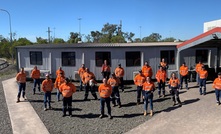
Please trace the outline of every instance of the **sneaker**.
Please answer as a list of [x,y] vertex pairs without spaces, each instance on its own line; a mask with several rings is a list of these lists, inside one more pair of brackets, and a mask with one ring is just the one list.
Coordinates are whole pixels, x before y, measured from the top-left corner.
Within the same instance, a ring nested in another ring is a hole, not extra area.
[[153,110],[150,110],[150,116],[153,116]]
[[48,110],[46,109],[48,108],[44,108],[44,111]]
[[158,98],[162,97],[160,96],[162,95],[158,95]]
[[114,118],[110,115],[108,115],[108,118],[110,119]]
[[66,115],[67,114],[63,114],[62,117],[65,117]]
[[216,105],[219,106],[220,104],[220,102],[217,102]]
[[179,103],[179,107],[182,107],[182,103]]
[[165,98],[165,95],[162,95],[162,98]]
[[116,105],[117,104],[112,104],[112,107],[115,107]]
[[16,102],[17,103],[21,102],[20,101],[19,97]]
[[121,108],[121,105],[118,105],[118,108]]
[[147,111],[144,111],[144,116],[148,115],[147,114]]
[[176,102],[174,102],[173,105],[174,107],[176,104]]
[[102,114],[99,116],[100,119],[104,117]]

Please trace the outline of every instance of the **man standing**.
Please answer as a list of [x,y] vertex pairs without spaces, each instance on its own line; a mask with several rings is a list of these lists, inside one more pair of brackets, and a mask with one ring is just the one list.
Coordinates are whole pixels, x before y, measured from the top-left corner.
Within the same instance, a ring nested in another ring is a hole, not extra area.
[[118,66],[115,70],[115,73],[116,77],[120,79],[120,83],[119,86],[121,89],[123,93],[124,91],[124,84],[123,80],[124,74],[124,68],[121,67],[121,64],[118,64]]
[[115,74],[116,73],[113,73],[111,78],[108,79],[107,84],[110,84],[112,88],[112,92],[111,96],[113,107],[117,106],[116,105],[115,99],[116,100],[117,100],[118,107],[120,108],[121,106],[120,96],[118,86],[120,83],[119,77],[118,79]]
[[61,72],[65,77],[65,73],[63,69],[62,71],[62,67],[58,67],[60,68],[56,71],[56,76],[60,75]]
[[82,79],[83,75],[86,71],[85,68],[85,64],[82,64],[81,68],[79,68],[78,73],[80,77],[80,81],[79,79],[80,83],[80,91],[82,91],[82,82],[83,84]]
[[48,110],[47,109],[47,103],[48,101],[49,109],[51,109],[51,93],[53,89],[53,83],[49,76],[49,74],[46,74],[46,78],[42,83],[42,90],[44,93],[44,111]]
[[[199,89],[200,95],[203,95],[201,94],[206,95],[206,80],[208,76],[208,74],[207,69],[206,71],[204,66],[202,66],[202,68],[199,72]],[[204,89],[202,92],[202,87],[204,87]]]
[[147,61],[145,61],[145,63],[143,67],[142,68],[142,72],[145,77],[146,79],[146,77],[150,77],[151,78],[153,73],[152,70],[151,65],[150,67]]
[[60,101],[60,96],[61,92],[59,90],[60,85],[62,85],[65,81],[65,77],[61,71],[60,73],[57,77],[54,84],[54,87],[57,88],[57,101]]
[[188,75],[188,68],[185,63],[185,61],[180,68],[181,84],[181,90],[183,87],[183,81],[184,79],[186,86],[187,91],[188,89],[188,83],[187,79]]
[[108,64],[107,60],[104,60],[104,65],[103,63],[101,72],[103,76],[103,78],[109,79],[110,71],[110,66]]
[[167,77],[165,69],[164,71],[162,66],[161,65],[158,71],[157,70],[156,76],[158,87],[158,98],[162,97],[161,96],[161,90],[162,88],[162,92],[163,96],[162,96],[164,99],[165,95],[165,85],[166,79]]
[[62,93],[63,99],[63,110],[62,108],[63,112],[63,116],[62,117],[66,116],[66,112],[68,109],[69,115],[70,116],[72,117],[72,94],[76,92],[76,88],[74,84],[73,85],[67,77],[65,80],[65,84],[64,82],[59,88],[60,92]]
[[199,84],[200,78],[199,77],[199,73],[201,70],[203,65],[201,61],[199,61],[198,65],[197,63],[195,68],[196,74],[196,80],[198,86]]
[[218,73],[218,78],[215,79],[213,83],[213,88],[215,89],[215,93],[216,97],[217,105],[220,105],[220,101],[221,91],[221,72]]
[[88,68],[86,68],[86,72],[83,74],[82,79],[83,82],[85,86],[85,95],[84,100],[87,100],[89,92],[90,89],[91,93],[95,100],[97,100],[97,96],[95,92],[95,86],[94,84],[96,83],[95,79],[95,75],[91,72],[90,72]]
[[17,102],[16,100],[17,103],[20,102],[21,91],[22,93],[22,98],[23,96],[24,100],[26,99],[25,96],[26,82],[26,74],[23,67],[19,70],[21,71],[16,75],[16,81],[18,82],[19,88],[17,98]]
[[164,71],[165,70],[166,71],[169,67],[167,63],[166,63],[164,58],[163,57],[160,63],[160,67],[161,65]]
[[141,94],[143,87],[143,83],[144,83],[146,78],[145,77],[142,73],[141,69],[139,72],[140,73],[136,75],[134,79],[134,82],[137,87],[137,105],[139,105],[141,100]]
[[34,96],[36,89],[36,85],[38,85],[38,89],[40,93],[40,70],[37,69],[37,66],[35,66],[31,73],[31,77],[34,81],[33,94]]
[[101,84],[98,89],[98,90],[100,97],[100,101],[101,115],[100,114],[99,118],[103,118],[104,116],[104,108],[105,102],[107,107],[108,113],[109,120],[110,119],[112,119],[111,113],[110,100],[111,100],[110,97],[112,92],[112,88],[111,85],[107,84],[107,80],[105,77],[103,80],[103,84]]

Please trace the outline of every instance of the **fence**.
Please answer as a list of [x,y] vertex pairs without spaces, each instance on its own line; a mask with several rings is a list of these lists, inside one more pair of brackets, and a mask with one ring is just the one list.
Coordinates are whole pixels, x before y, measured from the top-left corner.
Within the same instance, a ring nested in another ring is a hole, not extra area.
[[0,58],[0,70],[1,70],[9,66],[8,62],[4,59]]

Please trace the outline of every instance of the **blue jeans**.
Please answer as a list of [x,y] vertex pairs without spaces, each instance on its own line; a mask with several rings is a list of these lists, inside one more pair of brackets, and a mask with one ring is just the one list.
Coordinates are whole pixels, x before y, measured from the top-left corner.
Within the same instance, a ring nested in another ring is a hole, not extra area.
[[44,93],[44,108],[47,108],[47,101],[50,109],[51,105],[51,103],[50,105],[51,101],[51,92],[48,91]]
[[63,97],[63,107],[62,112],[63,110],[63,115],[66,115],[66,112],[68,109],[69,115],[72,115],[72,96],[70,97]]
[[186,85],[186,89],[188,89],[188,86],[187,75],[185,76],[180,76],[181,78],[181,83],[180,84],[182,89],[183,85],[183,81],[184,81]]
[[196,73],[196,81],[198,85],[200,82],[200,78],[198,73]]
[[[200,85],[199,84],[199,89],[200,95],[204,94],[205,96],[206,92],[206,79],[200,79],[199,83]],[[202,93],[202,86],[204,88]]]
[[60,101],[60,97],[61,91],[60,93],[59,89],[57,89],[57,96],[56,94],[57,98],[57,101]]
[[[171,93],[173,102],[174,102],[178,101],[176,102],[181,103],[179,96],[179,92],[177,87],[171,87]],[[175,99],[176,97],[176,100]]]
[[100,105],[101,115],[104,115],[104,109],[105,103],[106,103],[109,116],[110,114],[111,116],[111,112],[110,101],[111,100],[109,96],[108,98],[100,98]]
[[119,77],[121,84],[120,82],[119,86],[122,90],[123,92],[124,90],[124,82],[123,77]]
[[87,99],[89,94],[89,90],[90,90],[92,95],[96,100],[97,98],[97,96],[95,90],[95,86],[89,86],[89,84],[86,84],[85,87],[85,99],[84,97],[85,101]]
[[151,92],[147,93],[147,91],[144,96],[144,110],[148,111],[147,110],[148,105],[148,101],[149,99],[150,106],[150,110],[153,110],[153,93],[149,93]]
[[40,79],[34,79],[34,83],[33,92],[34,94],[36,90],[35,91],[36,85],[38,85],[38,89],[40,93]]
[[112,104],[116,105],[115,99],[116,100],[118,105],[121,105],[120,96],[118,86],[114,86],[113,88],[112,86],[112,95],[111,93]]
[[158,95],[161,95],[161,88],[162,90],[163,95],[165,95],[165,82],[161,81],[159,82],[158,83]]
[[18,93],[17,97],[20,98],[21,94],[22,91],[22,96],[24,99],[25,95],[26,83],[18,83],[19,87]]
[[142,89],[144,87],[140,86],[137,86],[137,103],[140,103],[141,99],[141,95]]
[[83,83],[81,79],[80,82],[80,91],[81,91],[83,87],[82,85]]
[[221,90],[215,89],[216,100],[218,104],[219,102],[220,104],[221,91]]

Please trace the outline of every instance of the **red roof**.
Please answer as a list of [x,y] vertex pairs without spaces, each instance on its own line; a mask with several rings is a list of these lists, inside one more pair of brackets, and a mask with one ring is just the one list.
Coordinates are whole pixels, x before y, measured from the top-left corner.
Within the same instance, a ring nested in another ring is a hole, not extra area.
[[177,44],[177,48],[179,48],[183,46],[188,45],[188,44],[200,39],[207,36],[217,32],[220,32],[221,34],[221,27],[217,27],[213,29],[199,35],[193,38],[182,43],[178,45]]

